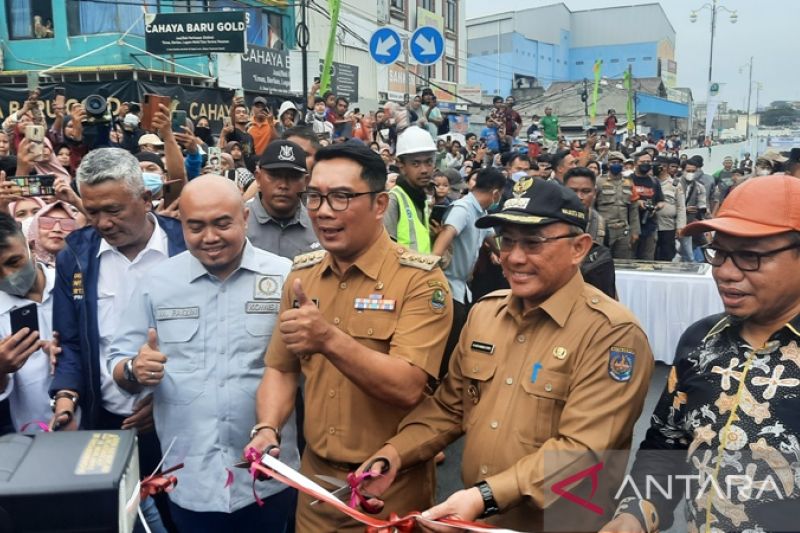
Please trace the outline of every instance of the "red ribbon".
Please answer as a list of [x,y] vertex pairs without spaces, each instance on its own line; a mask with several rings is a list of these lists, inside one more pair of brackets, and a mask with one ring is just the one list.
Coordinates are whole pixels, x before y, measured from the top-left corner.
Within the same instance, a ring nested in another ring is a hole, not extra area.
[[32,421],[23,425],[20,429],[21,433],[26,431],[29,427],[34,426],[38,427],[42,432],[49,432],[51,431],[49,427],[45,422],[41,421]]
[[177,484],[178,481],[176,476],[168,476],[168,474],[184,467],[183,462],[166,470],[151,475],[143,479],[140,484],[140,500],[143,501],[148,497],[161,493],[168,493],[172,491]]
[[380,476],[369,471],[365,471],[358,475],[352,472],[347,474],[347,483],[349,484],[351,491],[348,505],[352,508],[358,508],[359,504],[367,513],[374,514],[379,513],[382,509],[382,507],[370,503],[365,496],[361,493],[360,486],[363,481]]
[[[349,507],[334,497],[328,498],[322,497],[321,499],[335,507],[345,514],[367,526],[366,531],[370,533],[390,533],[394,531],[401,533],[409,533],[413,531],[420,513],[415,511],[403,517],[391,513],[387,521],[364,513],[355,508]],[[294,481],[258,462],[251,461],[250,470],[274,479],[316,498],[320,497]],[[438,524],[451,526],[463,529],[469,529],[473,527],[487,529],[496,529],[491,526],[485,524],[449,518],[441,518],[434,522]],[[245,455],[250,460],[251,453]],[[348,483],[352,484],[348,475]],[[358,476],[353,476],[354,481]]]
[[[245,458],[250,464],[249,471],[252,477],[252,490],[255,500],[259,507],[262,507],[264,504],[263,500],[258,496],[256,489],[256,482],[260,477],[260,472],[254,467],[260,463],[263,454],[251,446],[245,453]],[[269,478],[268,474],[264,474]]]

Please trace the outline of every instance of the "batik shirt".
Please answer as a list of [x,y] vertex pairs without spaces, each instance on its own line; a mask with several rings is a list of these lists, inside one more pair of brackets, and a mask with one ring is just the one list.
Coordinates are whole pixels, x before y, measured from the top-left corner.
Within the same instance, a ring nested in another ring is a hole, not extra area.
[[[630,475],[638,490],[637,497],[643,497],[655,506],[662,530],[669,528],[673,510],[687,485],[682,475],[692,478],[690,494],[686,494],[688,532],[741,532],[796,531],[800,529],[798,514],[800,483],[800,315],[773,334],[763,347],[751,347],[740,335],[741,322],[731,316],[717,315],[694,324],[683,335],[664,391],[653,413],[650,426]],[[662,487],[672,483],[673,493],[670,499],[656,489],[644,494],[648,475]],[[631,484],[625,488],[624,495],[634,494]]]

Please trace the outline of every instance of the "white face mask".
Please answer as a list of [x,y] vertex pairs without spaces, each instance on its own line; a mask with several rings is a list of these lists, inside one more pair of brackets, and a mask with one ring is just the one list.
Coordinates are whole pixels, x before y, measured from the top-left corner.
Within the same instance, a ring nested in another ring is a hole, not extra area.
[[628,169],[622,171],[621,174],[623,177],[627,177],[631,176],[634,172],[633,170]]
[[684,178],[688,181],[693,181],[695,178],[695,173],[693,172],[687,172],[684,174]]
[[765,176],[770,174],[772,170],[765,168],[757,168],[756,171],[756,176]]

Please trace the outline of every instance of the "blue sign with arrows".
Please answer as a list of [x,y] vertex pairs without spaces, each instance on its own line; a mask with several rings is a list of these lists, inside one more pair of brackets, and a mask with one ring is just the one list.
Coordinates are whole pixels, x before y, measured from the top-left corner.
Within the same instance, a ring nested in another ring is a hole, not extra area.
[[444,52],[444,39],[442,34],[437,28],[429,26],[423,26],[418,28],[411,36],[409,46],[411,55],[419,64],[428,65],[435,63],[441,58]]
[[378,63],[384,65],[388,65],[394,63],[398,58],[402,50],[402,43],[399,33],[388,27],[378,29],[374,32],[370,40],[369,47],[371,57]]

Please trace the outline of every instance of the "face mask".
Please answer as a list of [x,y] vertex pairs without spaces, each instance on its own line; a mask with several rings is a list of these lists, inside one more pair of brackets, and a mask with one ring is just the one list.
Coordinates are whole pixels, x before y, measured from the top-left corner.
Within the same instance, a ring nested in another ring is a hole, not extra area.
[[500,206],[500,199],[502,198],[498,198],[498,200],[493,202],[493,203],[488,206],[487,211],[491,212],[499,210]]
[[161,191],[163,184],[162,176],[156,173],[148,172],[143,172],[142,175],[145,187],[154,195]]
[[771,170],[767,168],[757,168],[756,171],[756,176],[765,176],[770,174]]
[[621,173],[623,169],[623,165],[619,164],[613,164],[609,165],[609,170],[611,174],[616,175],[620,174]]
[[36,277],[36,269],[33,261],[29,259],[25,266],[3,279],[0,279],[0,291],[20,297],[27,295],[35,281]]
[[210,133],[210,128],[205,127],[201,127],[197,126],[199,127],[195,127],[195,135],[201,139],[209,135]]
[[633,171],[628,169],[629,170],[623,170],[620,174],[624,177],[628,177],[632,175],[633,173]]
[[693,181],[695,178],[695,172],[687,172],[684,174],[684,178],[688,181]]
[[646,164],[641,164],[637,167],[639,174],[643,175],[649,173],[652,167],[650,164],[644,163]]

